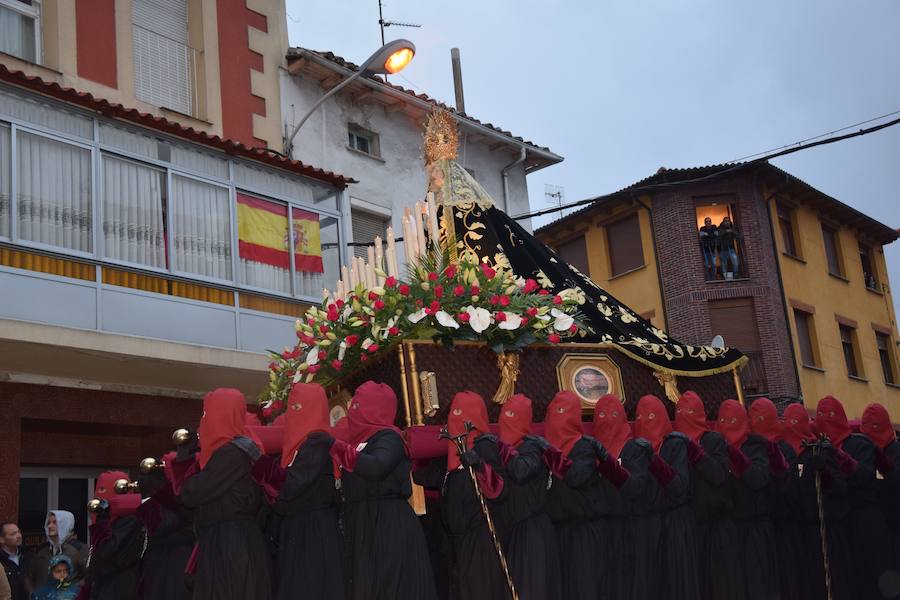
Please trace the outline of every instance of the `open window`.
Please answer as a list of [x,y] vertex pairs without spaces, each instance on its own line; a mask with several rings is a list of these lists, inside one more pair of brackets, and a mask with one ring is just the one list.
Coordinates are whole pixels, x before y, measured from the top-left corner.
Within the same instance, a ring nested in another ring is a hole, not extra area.
[[737,206],[732,195],[722,197],[704,198],[695,200],[696,225],[698,238],[698,247],[702,260],[706,281],[742,279],[746,277],[746,263],[742,244],[743,240],[737,218]]

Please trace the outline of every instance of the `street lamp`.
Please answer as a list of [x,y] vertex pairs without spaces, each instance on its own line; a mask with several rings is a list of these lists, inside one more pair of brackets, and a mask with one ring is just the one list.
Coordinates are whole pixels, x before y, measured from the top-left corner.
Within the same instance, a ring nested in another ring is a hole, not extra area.
[[378,74],[394,74],[406,67],[415,55],[415,47],[413,43],[404,39],[398,39],[387,43],[370,56],[360,67],[357,71],[333,88],[316,102],[300,120],[290,135],[285,141],[285,155],[290,156],[292,151],[293,140],[303,125],[314,112],[329,98],[358,78],[363,75]]

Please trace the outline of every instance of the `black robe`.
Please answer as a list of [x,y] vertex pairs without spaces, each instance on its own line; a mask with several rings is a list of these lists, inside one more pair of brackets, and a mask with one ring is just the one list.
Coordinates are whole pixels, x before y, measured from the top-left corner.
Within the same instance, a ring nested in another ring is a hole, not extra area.
[[733,600],[745,600],[744,567],[737,552],[738,544],[737,530],[731,515],[733,508],[733,490],[729,477],[730,462],[725,441],[721,434],[708,430],[700,437],[699,442],[705,452],[705,456],[692,466],[690,474],[691,494],[690,505],[694,521],[697,565],[699,573],[700,597],[704,600],[718,600],[722,598]]
[[349,577],[350,587],[348,597],[354,600],[434,600],[436,595],[426,543],[421,526],[407,499],[411,496],[410,462],[402,438],[393,430],[381,430],[368,439],[365,448],[359,452],[354,470],[342,474],[342,490],[344,494],[343,520],[347,561],[345,572]]
[[[143,559],[141,581],[142,595],[143,600],[189,600],[193,597],[185,571],[195,543],[191,513],[183,506],[168,507],[159,505],[160,522],[150,536],[146,552]],[[152,498],[144,503],[155,502]]]
[[199,548],[193,595],[194,600],[269,600],[272,595],[269,552],[258,518],[264,503],[262,490],[251,476],[252,459],[242,447],[254,445],[245,438],[237,439],[217,449],[203,469],[191,476],[184,483],[179,497],[186,507],[195,508],[194,519]]
[[609,489],[601,484],[602,479],[597,469],[597,455],[590,441],[582,436],[567,454],[572,463],[562,479],[554,474],[547,502],[547,511],[556,529],[559,546],[559,556],[562,585],[562,598],[582,598],[601,599],[614,598],[616,581],[611,559],[618,550],[613,545],[613,539],[609,516],[610,510]]
[[546,511],[550,473],[543,457],[542,445],[535,439],[525,439],[516,447],[517,454],[511,458],[505,466],[499,463],[492,465],[501,473],[504,483],[503,497],[495,504],[504,549],[517,594],[521,600],[539,600],[561,597],[560,563],[555,529]]
[[687,456],[687,437],[680,433],[672,433],[665,437],[659,451],[659,455],[675,472],[672,480],[664,487],[653,479],[648,490],[652,497],[655,510],[663,514],[662,540],[659,549],[663,591],[666,597],[675,600],[693,600],[699,597],[700,591],[698,580],[698,564],[696,558],[696,543],[694,537],[693,517],[690,506],[690,472]]
[[115,519],[111,526],[110,537],[92,548],[90,557],[87,578],[90,585],[90,600],[137,600],[139,596],[138,588],[140,575],[140,562],[146,540],[146,533],[142,523],[135,514]]
[[288,469],[274,509],[280,520],[277,531],[278,549],[276,598],[286,600],[293,599],[301,595],[312,598],[327,598],[344,599],[345,585],[341,559],[341,539],[338,518],[340,496],[335,484],[333,465],[329,452],[335,438],[321,431],[310,434],[300,447],[295,459]]
[[879,590],[879,578],[891,568],[892,546],[887,521],[879,503],[875,464],[876,454],[876,446],[867,436],[860,434],[852,434],[842,443],[842,449],[857,461],[857,468],[848,482],[850,537],[855,559],[855,585],[857,597],[863,600],[881,600],[883,597]]
[[620,559],[613,548],[613,564],[618,564],[620,576],[620,591],[612,598],[625,598],[631,600],[658,600],[661,596],[661,567],[659,554],[662,541],[663,522],[662,515],[655,507],[654,492],[658,485],[649,471],[652,449],[643,447],[634,440],[628,440],[620,453],[621,464],[631,475],[620,491],[627,515],[624,538],[626,545]]
[[900,571],[900,442],[893,441],[881,451],[894,466],[880,475],[884,478],[878,482],[878,492],[880,505],[887,520],[892,540],[893,551],[892,558],[892,568]]
[[773,508],[776,498],[776,490],[769,465],[768,440],[752,433],[740,448],[751,464],[741,476],[731,478],[734,489],[734,506],[733,517],[737,528],[740,557],[745,569],[746,598],[752,599],[780,600],[779,575],[776,548],[776,537],[772,518]]

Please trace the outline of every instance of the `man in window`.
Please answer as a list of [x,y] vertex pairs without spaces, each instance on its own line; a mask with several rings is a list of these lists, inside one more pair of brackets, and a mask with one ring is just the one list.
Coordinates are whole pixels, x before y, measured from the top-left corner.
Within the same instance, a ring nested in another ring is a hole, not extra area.
[[705,276],[707,280],[715,278],[718,230],[709,216],[704,219],[704,224],[699,230],[700,245],[702,250],[706,272]]
[[740,237],[730,218],[726,216],[718,227],[718,236],[722,271],[726,279],[734,279],[734,274],[739,271],[739,260],[736,247],[736,242]]

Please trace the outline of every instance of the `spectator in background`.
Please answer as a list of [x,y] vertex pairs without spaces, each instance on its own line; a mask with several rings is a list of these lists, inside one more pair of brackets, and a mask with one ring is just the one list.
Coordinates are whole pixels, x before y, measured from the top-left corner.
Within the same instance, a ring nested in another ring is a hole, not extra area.
[[60,510],[49,511],[45,521],[46,543],[42,544],[34,553],[27,572],[28,583],[31,590],[36,590],[48,582],[50,575],[48,569],[52,558],[61,555],[67,556],[70,560],[68,567],[68,580],[74,582],[80,582],[84,576],[84,571],[89,549],[86,545],[78,540],[74,530],[75,518],[71,512]]
[[72,560],[65,554],[58,554],[49,559],[47,570],[48,577],[46,582],[32,593],[31,600],[72,600],[77,597],[80,590],[80,583],[72,581],[70,575],[72,571]]
[[726,216],[718,227],[718,234],[721,266],[725,279],[733,279],[735,273],[739,272],[739,260],[736,248],[736,241],[740,237],[730,218]]
[[7,577],[6,578],[5,569],[0,576],[0,600],[11,600],[11,591]]
[[28,600],[29,596],[26,575],[30,559],[29,555],[22,551],[22,534],[17,524],[10,522],[0,523],[0,562],[3,566],[10,587],[12,600]]
[[703,254],[705,270],[705,276],[707,280],[714,279],[716,272],[716,261],[718,238],[718,230],[709,216],[704,219],[704,224],[699,230],[700,245]]

